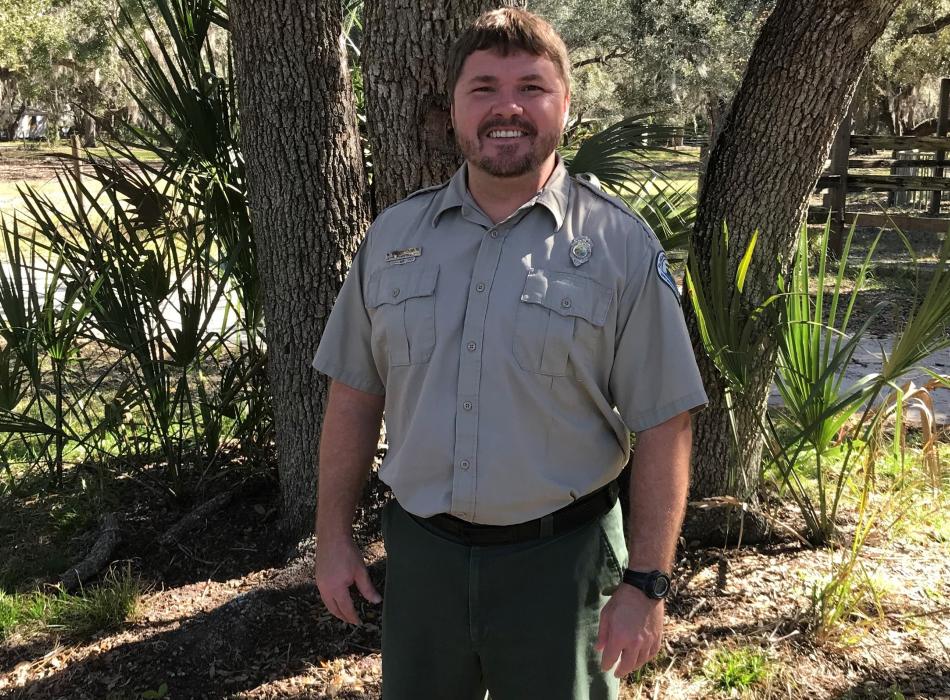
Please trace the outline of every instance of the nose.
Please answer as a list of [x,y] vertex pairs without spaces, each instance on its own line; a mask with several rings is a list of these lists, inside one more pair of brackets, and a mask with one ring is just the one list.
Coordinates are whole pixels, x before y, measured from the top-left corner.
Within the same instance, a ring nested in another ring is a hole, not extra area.
[[492,107],[493,115],[505,118],[513,116],[519,116],[523,114],[524,110],[516,93],[501,92]]

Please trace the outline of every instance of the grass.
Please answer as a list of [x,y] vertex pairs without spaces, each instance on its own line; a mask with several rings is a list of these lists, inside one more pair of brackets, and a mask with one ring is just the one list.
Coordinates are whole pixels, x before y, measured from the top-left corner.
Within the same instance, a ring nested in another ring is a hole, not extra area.
[[[4,165],[5,159],[25,161],[14,178],[0,180],[0,217],[11,219],[15,212],[24,212],[26,208],[17,188],[30,185],[61,209],[68,210],[67,199],[54,175],[48,174],[50,169],[61,171],[66,162],[60,163],[40,162],[58,155],[70,153],[70,145],[68,141],[60,141],[51,145],[46,143],[0,142],[0,165]],[[154,162],[154,155],[141,149],[133,149],[134,156],[142,161]],[[85,174],[82,181],[93,192],[100,192],[99,182]],[[107,147],[101,145],[87,151],[99,157],[107,157],[111,155]],[[31,167],[30,161],[36,161],[41,168],[42,177],[37,177],[36,173]],[[10,178],[11,173],[4,173],[3,177]]]
[[0,593],[19,590],[25,585],[38,581],[48,579],[64,572],[74,562],[74,555],[68,552],[64,543],[57,544],[49,543],[45,545],[24,547],[22,551],[17,551],[7,556],[6,560],[0,568]]
[[[893,447],[876,455],[874,462],[875,488],[871,499],[893,498],[895,490],[901,492],[905,498],[913,497],[917,502],[894,525],[893,535],[902,536],[921,531],[940,533],[933,538],[938,541],[950,542],[950,509],[945,508],[950,495],[950,472],[946,465],[950,464],[950,445],[945,434],[936,445],[937,459],[943,470],[940,489],[935,491],[932,487],[925,467],[918,432],[909,430],[902,455]],[[804,489],[811,495],[817,494],[817,464],[812,454],[799,457],[795,469]],[[830,448],[823,456],[822,469],[833,476],[840,471],[846,449],[844,444]],[[863,472],[851,476],[843,496],[850,507],[857,507],[860,496]],[[763,478],[784,501],[786,497],[781,476],[773,465],[765,469]]]
[[722,648],[714,651],[703,667],[703,674],[717,689],[725,691],[743,691],[764,683],[768,680],[771,668],[768,655],[760,649],[753,647],[739,647],[735,648]]
[[[24,201],[17,188],[29,185],[35,189],[39,194],[47,198],[59,209],[63,211],[69,211],[68,202],[71,198],[63,191],[55,176],[41,180],[27,179],[16,181],[8,181],[0,182],[0,217],[6,218],[8,225],[11,225],[15,214],[21,220],[29,220],[29,213]],[[82,176],[85,186],[96,192],[101,192],[101,187],[92,177]],[[108,206],[107,202],[102,206]]]
[[871,576],[860,561],[850,559],[835,568],[834,573],[825,581],[814,584],[812,591],[812,608],[810,612],[814,636],[820,643],[833,642],[852,646],[860,643],[869,628],[882,622],[884,617],[883,599],[884,592],[880,581]]
[[22,594],[0,592],[0,642],[16,633],[47,632],[60,632],[70,637],[87,638],[99,633],[117,629],[135,617],[144,588],[140,580],[132,575],[130,567],[110,569],[100,585],[83,589],[77,594],[71,594],[56,588],[51,592],[38,591]]
[[[71,152],[71,142],[66,139],[59,139],[51,143],[44,141],[33,142],[21,141],[8,141],[0,142],[0,158],[11,158],[34,159],[44,158],[49,156]],[[80,149],[84,152],[87,151],[95,156],[105,157],[109,155],[108,147],[100,142],[100,145],[90,149]],[[135,157],[144,160],[154,159],[154,155],[149,151],[141,149],[132,149]]]

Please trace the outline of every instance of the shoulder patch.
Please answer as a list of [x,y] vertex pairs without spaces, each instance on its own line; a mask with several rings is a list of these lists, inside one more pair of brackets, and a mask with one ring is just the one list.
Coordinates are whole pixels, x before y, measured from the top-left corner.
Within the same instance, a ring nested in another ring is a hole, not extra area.
[[655,258],[655,270],[658,277],[666,286],[670,288],[677,300],[681,305],[681,298],[679,290],[675,281],[669,270],[667,258],[665,252],[660,251]]

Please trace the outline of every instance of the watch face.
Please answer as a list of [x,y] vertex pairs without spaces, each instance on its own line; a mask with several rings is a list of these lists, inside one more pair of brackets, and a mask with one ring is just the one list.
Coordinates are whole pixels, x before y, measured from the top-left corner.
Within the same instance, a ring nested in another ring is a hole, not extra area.
[[652,584],[652,588],[653,596],[657,598],[664,598],[668,593],[670,589],[670,579],[665,575],[661,574],[654,577]]

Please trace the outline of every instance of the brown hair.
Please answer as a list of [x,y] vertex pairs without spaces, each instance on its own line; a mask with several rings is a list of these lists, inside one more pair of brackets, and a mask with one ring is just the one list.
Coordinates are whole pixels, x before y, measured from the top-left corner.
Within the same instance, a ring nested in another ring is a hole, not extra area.
[[472,52],[483,50],[494,50],[505,56],[519,50],[533,55],[546,57],[552,62],[568,93],[570,92],[570,65],[565,44],[550,24],[540,17],[522,9],[506,7],[485,12],[466,28],[449,50],[446,83],[449,102],[453,99],[454,89],[465,61]]

